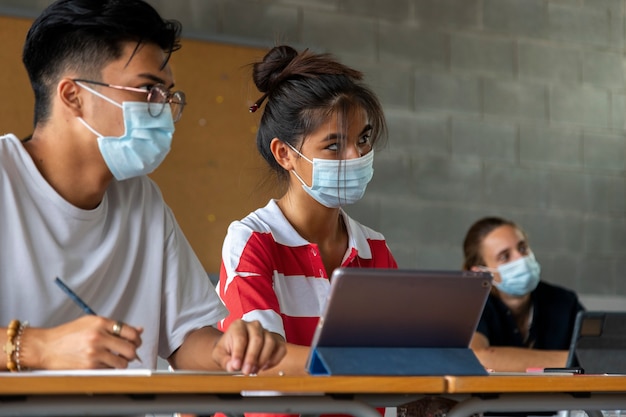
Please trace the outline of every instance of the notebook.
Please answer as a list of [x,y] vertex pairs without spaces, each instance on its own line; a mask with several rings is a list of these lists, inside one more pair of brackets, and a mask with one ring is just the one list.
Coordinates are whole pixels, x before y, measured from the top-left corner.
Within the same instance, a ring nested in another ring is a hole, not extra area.
[[577,315],[572,336],[567,363],[567,367],[579,366],[583,368],[585,374],[626,374],[626,312],[580,311]]
[[[448,361],[452,365],[470,360],[473,364],[471,374],[484,374],[484,368],[478,362],[469,348],[470,341],[477,326],[491,286],[491,274],[483,272],[355,268],[338,268],[332,274],[329,298],[315,332],[307,365],[310,373],[333,373],[328,364],[319,363],[320,354],[332,350],[338,358],[340,351],[346,352],[347,357],[361,367],[363,361],[371,362],[368,373],[382,374],[393,373],[392,369],[375,369],[376,361],[368,352],[380,354],[398,353],[399,365],[408,369],[397,371],[404,375],[425,375],[440,374],[437,362]],[[418,357],[437,366],[429,370],[419,366],[409,369]],[[403,354],[416,356],[414,361],[403,358]],[[388,366],[389,356],[380,366]],[[366,373],[363,369],[352,372]],[[333,359],[329,353],[327,359]]]

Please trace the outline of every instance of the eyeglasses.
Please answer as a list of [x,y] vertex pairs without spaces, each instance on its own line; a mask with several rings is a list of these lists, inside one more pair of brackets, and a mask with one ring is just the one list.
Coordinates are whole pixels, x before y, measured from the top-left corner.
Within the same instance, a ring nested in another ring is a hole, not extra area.
[[73,81],[87,83],[116,89],[129,91],[147,94],[148,109],[149,113],[152,117],[158,117],[163,111],[165,104],[169,104],[172,112],[173,121],[176,122],[180,120],[186,101],[185,93],[181,91],[170,92],[163,84],[156,84],[147,89],[115,85],[101,82],[83,79],[73,79]]

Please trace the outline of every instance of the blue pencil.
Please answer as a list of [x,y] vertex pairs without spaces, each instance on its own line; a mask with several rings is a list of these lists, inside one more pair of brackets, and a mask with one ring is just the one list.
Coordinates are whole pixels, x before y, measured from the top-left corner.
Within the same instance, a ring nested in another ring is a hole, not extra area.
[[[88,306],[74,291],[70,288],[58,277],[55,277],[55,283],[77,304],[86,314],[93,315],[97,315],[95,311]],[[143,363],[137,354],[136,356],[138,361]]]
[[58,277],[56,277],[55,282],[75,303],[86,313],[92,315],[97,315],[95,311],[88,306],[76,293],[72,290]]

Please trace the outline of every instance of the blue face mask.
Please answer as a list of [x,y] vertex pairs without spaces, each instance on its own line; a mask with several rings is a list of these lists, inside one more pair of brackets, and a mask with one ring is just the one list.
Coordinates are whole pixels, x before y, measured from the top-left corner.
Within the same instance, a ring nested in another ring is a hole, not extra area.
[[304,190],[313,198],[321,204],[330,208],[337,208],[341,206],[355,203],[361,199],[369,182],[373,176],[373,165],[374,151],[372,150],[365,155],[358,158],[342,160],[319,159],[315,158],[311,161],[293,147],[287,144],[300,156],[313,165],[312,178],[312,185],[308,186],[294,169],[292,172],[301,183]]
[[493,282],[496,287],[501,291],[508,294],[516,296],[521,296],[532,292],[537,286],[539,282],[541,269],[539,264],[536,260],[532,252],[527,256],[519,259],[499,266],[497,269],[501,278],[501,282]]
[[173,133],[175,129],[170,106],[166,105],[160,115],[156,117],[150,116],[147,102],[124,102],[120,104],[83,84],[79,83],[83,88],[121,108],[123,112],[125,131],[121,137],[103,136],[94,129],[83,119],[79,117],[79,121],[98,137],[98,143],[100,151],[109,169],[117,180],[122,180],[151,173],[161,164],[171,147]]

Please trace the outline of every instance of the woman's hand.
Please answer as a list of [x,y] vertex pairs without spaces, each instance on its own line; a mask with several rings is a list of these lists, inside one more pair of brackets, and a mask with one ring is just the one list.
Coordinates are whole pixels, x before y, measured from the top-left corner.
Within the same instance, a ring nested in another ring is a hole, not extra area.
[[286,354],[286,348],[284,340],[280,335],[265,330],[258,321],[249,322],[242,320],[238,320],[230,324],[227,330],[218,340],[212,354],[213,360],[219,364],[221,368],[230,371],[241,371],[245,374],[254,374],[277,365]]

